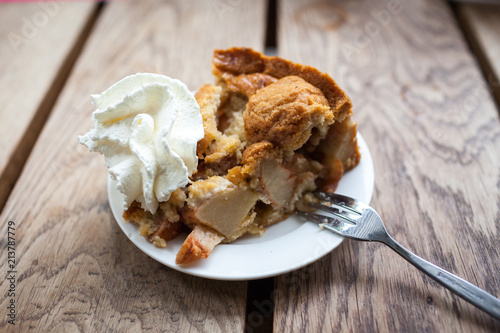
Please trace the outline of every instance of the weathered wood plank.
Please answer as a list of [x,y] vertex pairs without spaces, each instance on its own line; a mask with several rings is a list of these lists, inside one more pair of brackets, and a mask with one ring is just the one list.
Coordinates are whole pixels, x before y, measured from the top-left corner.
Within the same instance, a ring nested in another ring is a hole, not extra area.
[[51,109],[74,60],[74,55],[85,32],[86,25],[91,19],[97,4],[89,2],[67,3],[61,2],[41,3],[23,4],[2,4],[0,14],[0,86],[2,86],[0,116],[0,210],[1,210],[17,178]]
[[[107,173],[101,156],[89,153],[78,144],[77,135],[85,133],[90,128],[91,116],[90,94],[100,92],[122,77],[135,72],[152,71],[183,79],[193,89],[205,82],[213,82],[210,65],[212,49],[237,45],[246,45],[262,50],[264,43],[265,1],[241,2],[210,2],[202,1],[118,1],[106,5],[55,107],[1,216],[2,221],[13,220],[16,224],[16,246],[17,270],[16,303],[18,310],[16,328],[25,331],[31,329],[41,331],[182,331],[243,331],[245,320],[246,282],[231,283],[208,280],[178,273],[159,264],[138,250],[119,229],[110,211],[106,191]],[[8,288],[8,281],[2,279],[0,286],[2,296]],[[8,327],[6,315],[0,319],[0,331]],[[10,298],[1,298],[0,306],[5,309]],[[6,248],[6,237],[1,235],[0,248]],[[1,261],[1,272],[7,272],[6,261]]]
[[500,106],[500,11],[500,7],[493,5],[469,4],[458,4],[457,11],[459,20],[464,29],[472,48],[477,56],[486,77],[487,83]]
[[[495,104],[488,93],[487,85],[456,24],[452,12],[444,1],[341,1],[331,2],[296,0],[279,2],[279,20],[278,53],[282,56],[316,66],[330,73],[352,99],[360,131],[369,144],[375,166],[375,190],[372,204],[385,220],[387,228],[394,238],[419,255],[464,278],[495,295],[500,297],[500,253],[498,247],[500,239],[500,125]],[[500,323],[443,288],[381,244],[345,241],[339,248],[319,262],[277,279],[277,290],[269,297],[275,301],[274,327],[277,332],[328,331],[394,332],[423,331],[440,332],[499,331]]]

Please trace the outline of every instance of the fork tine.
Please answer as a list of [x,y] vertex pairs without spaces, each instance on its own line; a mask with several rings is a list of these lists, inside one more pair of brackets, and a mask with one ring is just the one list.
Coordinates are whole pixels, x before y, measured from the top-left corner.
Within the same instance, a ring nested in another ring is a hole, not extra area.
[[354,226],[352,224],[344,223],[342,217],[342,220],[335,218],[318,214],[300,211],[296,211],[297,214],[305,218],[309,221],[317,224],[341,236],[343,235],[342,232]]
[[316,223],[317,224],[321,224],[328,223],[328,217],[326,216],[321,215],[308,212],[300,211],[298,211],[294,212],[312,222]]
[[344,219],[353,224],[356,224],[356,220],[360,218],[362,216],[359,212],[353,213],[351,209],[347,210],[345,208],[347,207],[341,207],[344,209],[339,209],[339,207],[330,205],[326,204],[328,203],[322,204],[313,202],[308,204],[308,205],[323,211],[325,211],[337,217]]
[[337,226],[343,224],[343,222],[337,219],[330,217],[318,214],[307,212],[300,211],[296,211],[297,214],[309,220],[310,221],[319,225],[333,225],[333,224]]
[[349,197],[334,193],[320,192],[322,191],[314,191],[315,196],[322,200],[326,201],[338,207],[349,210],[355,213],[360,214],[369,207],[369,206],[355,199]]

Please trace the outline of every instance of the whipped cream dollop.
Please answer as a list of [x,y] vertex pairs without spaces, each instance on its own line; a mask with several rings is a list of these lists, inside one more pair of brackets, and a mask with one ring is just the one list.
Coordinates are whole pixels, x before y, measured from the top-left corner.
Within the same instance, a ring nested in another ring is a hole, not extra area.
[[186,185],[197,166],[196,146],[198,141],[203,138],[204,134],[202,118],[199,107],[193,95],[181,81],[163,75],[144,73],[138,73],[124,78],[99,95],[92,95],[93,102],[97,107],[92,116],[93,123],[89,132],[79,137],[79,141],[90,150],[102,153],[112,179],[117,180],[117,189],[124,194],[124,206],[125,210],[135,200],[141,203],[143,209],[155,213],[160,202],[167,201],[173,191]]

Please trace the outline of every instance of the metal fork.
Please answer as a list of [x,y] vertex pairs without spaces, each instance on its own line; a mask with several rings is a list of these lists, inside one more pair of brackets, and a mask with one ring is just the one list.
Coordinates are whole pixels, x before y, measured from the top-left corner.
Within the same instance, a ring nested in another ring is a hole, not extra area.
[[310,203],[310,205],[327,213],[329,216],[306,212],[298,211],[298,214],[330,231],[344,237],[365,241],[377,241],[386,244],[406,260],[446,288],[496,318],[500,320],[500,300],[492,295],[455,275],[442,269],[419,257],[408,250],[395,241],[387,232],[382,220],[376,211],[366,204],[346,196],[322,192],[315,192],[315,194],[322,203]]

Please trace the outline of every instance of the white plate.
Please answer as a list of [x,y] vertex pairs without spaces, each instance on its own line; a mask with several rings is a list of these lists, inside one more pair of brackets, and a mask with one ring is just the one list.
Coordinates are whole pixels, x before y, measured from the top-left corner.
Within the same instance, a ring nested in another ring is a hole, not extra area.
[[[245,280],[263,278],[277,275],[292,271],[316,261],[336,248],[344,239],[309,222],[304,222],[298,217],[292,216],[287,219],[267,228],[265,233],[262,237],[254,236],[245,236],[230,244],[221,244],[216,247],[207,259],[182,267],[175,264],[176,255],[187,235],[183,233],[173,240],[169,241],[166,248],[157,248],[140,235],[137,226],[123,221],[122,194],[117,190],[115,181],[109,178],[108,185],[108,193],[111,209],[120,227],[128,238],[140,249],[150,257],[171,268],[189,274],[201,277],[222,280]],[[344,175],[341,180],[336,192],[353,197],[366,203],[370,202],[374,184],[374,172],[372,159],[365,141],[358,132],[357,137],[361,155],[361,160],[358,166]]]

